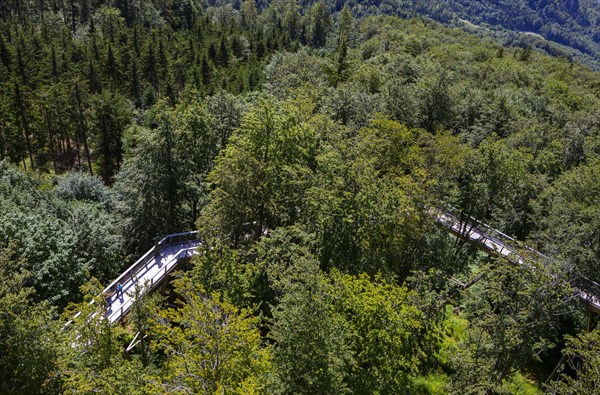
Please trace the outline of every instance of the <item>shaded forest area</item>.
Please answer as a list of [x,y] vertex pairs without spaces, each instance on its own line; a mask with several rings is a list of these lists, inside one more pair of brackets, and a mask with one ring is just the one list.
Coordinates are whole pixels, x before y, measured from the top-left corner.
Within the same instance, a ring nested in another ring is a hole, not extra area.
[[[591,393],[598,387],[600,330],[589,323],[584,304],[573,296],[572,285],[581,275],[600,283],[600,73],[528,48],[510,47],[426,20],[379,16],[357,17],[348,5],[336,14],[323,2],[303,8],[290,1],[200,6],[197,2],[157,1],[3,2],[0,16],[0,143],[0,278],[0,393],[324,393]],[[188,271],[175,275],[166,295],[141,295],[125,323],[111,327],[103,318],[102,288],[165,234],[196,228],[205,241]],[[553,261],[518,266],[483,254],[437,225],[430,207],[451,205],[554,257]],[[61,328],[77,312],[83,312],[67,331]],[[467,289],[461,285],[481,276],[482,280]],[[140,343],[125,352],[134,338]]]

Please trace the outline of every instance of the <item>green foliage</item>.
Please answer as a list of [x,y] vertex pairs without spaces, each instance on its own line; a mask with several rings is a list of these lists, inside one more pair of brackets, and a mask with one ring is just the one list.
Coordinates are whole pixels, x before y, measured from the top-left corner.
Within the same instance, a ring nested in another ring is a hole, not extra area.
[[284,46],[298,41],[298,37],[284,36],[284,26],[274,25],[266,38],[255,28],[260,19],[254,2],[248,2],[238,24],[235,19],[212,18],[199,4],[166,1],[161,3],[145,0],[134,4],[130,0],[86,2],[44,3],[22,5],[2,5],[0,12],[0,53],[2,71],[0,81],[1,157],[30,168],[59,173],[73,169],[99,172],[106,182],[111,182],[122,161],[122,134],[131,120],[131,106],[137,110],[149,108],[161,97],[171,104],[182,102],[198,94],[207,95],[224,90],[237,93],[257,89],[262,81],[261,66],[266,56]]
[[298,216],[306,183],[310,173],[309,164],[314,155],[316,140],[316,132],[304,113],[290,104],[279,103],[270,98],[259,98],[254,110],[247,113],[241,126],[232,137],[223,154],[218,158],[214,169],[208,179],[213,188],[209,197],[210,203],[204,210],[198,222],[201,228],[216,236],[224,237],[236,244],[243,243],[245,239],[257,239],[266,231],[277,226],[292,223]]
[[565,366],[561,366],[559,371],[560,375],[557,381],[552,382],[548,388],[548,392],[554,394],[567,394],[592,393],[598,390],[599,365],[599,349],[600,345],[599,340],[599,330],[596,329],[590,332],[581,334],[575,337],[568,336],[565,348],[563,351]]
[[588,166],[584,165],[565,173],[558,178],[553,185],[546,189],[539,199],[536,212],[536,222],[539,227],[539,239],[547,251],[556,256],[560,256],[567,260],[567,264],[575,269],[577,273],[596,281],[600,281],[597,269],[599,264],[600,252],[598,248],[600,242],[597,230],[600,219],[600,184],[598,179],[599,165],[595,164]]
[[0,166],[0,217],[1,217],[0,234],[2,238],[13,240],[17,249],[17,256],[24,258],[31,273],[31,281],[37,291],[35,298],[41,300],[49,300],[53,305],[63,306],[78,295],[78,288],[89,274],[97,276],[104,281],[114,277],[121,269],[123,255],[122,250],[122,239],[117,231],[114,214],[108,210],[107,204],[103,202],[72,200],[73,188],[70,189],[68,200],[62,200],[57,196],[65,196],[68,180],[77,176],[67,176],[58,182],[61,186],[57,194],[52,191],[42,190],[38,182],[9,165],[1,161]]
[[205,290],[210,293],[218,292],[224,300],[236,306],[240,306],[251,307],[254,295],[257,291],[255,284],[257,273],[255,266],[250,262],[244,262],[243,257],[243,250],[234,249],[226,244],[221,244],[220,240],[213,240],[207,239],[199,249],[201,253],[199,257],[194,258],[194,266],[192,270],[192,275],[195,282],[202,285]]
[[459,352],[452,357],[457,373],[452,379],[452,388],[471,393],[490,391],[506,392],[507,383],[517,370],[532,361],[539,360],[541,354],[553,346],[560,327],[559,317],[568,313],[572,291],[561,273],[556,273],[551,266],[544,266],[532,260],[528,264],[518,265],[500,265],[488,272],[486,284],[482,289],[475,288],[474,298],[466,301],[470,326]]
[[[144,369],[142,363],[136,359],[128,362],[123,352],[123,342],[122,329],[112,326],[104,317],[105,309],[101,292],[102,288],[97,280],[93,280],[81,287],[84,299],[81,303],[69,305],[62,317],[62,322],[71,322],[62,332],[62,341],[57,358],[57,374],[56,379],[60,381],[62,392],[67,394],[100,392],[105,393],[124,393],[139,394],[146,393],[143,384]],[[78,318],[73,318],[77,312],[81,313]]]
[[280,393],[394,393],[406,391],[419,371],[422,359],[421,341],[436,341],[428,336],[422,313],[412,302],[409,290],[381,281],[373,281],[366,275],[356,277],[335,272],[328,276],[319,271],[317,263],[307,255],[298,255],[296,259],[280,269],[276,285],[282,294],[273,310],[273,325],[270,333],[276,343],[273,350],[274,372],[273,391]]
[[[528,61],[533,46],[552,55],[577,59],[598,69],[598,28],[595,22],[600,14],[600,8],[596,2],[587,0],[560,2],[536,1],[507,1],[500,3],[485,3],[469,0],[453,0],[442,3],[433,3],[423,0],[417,0],[409,2],[383,2],[370,0],[344,3],[330,0],[325,4],[342,15],[346,6],[357,17],[364,17],[368,15],[397,15],[407,18],[417,16],[452,26],[458,27],[484,37],[489,37],[505,44],[520,45],[519,56],[520,61]],[[308,8],[313,2],[301,1],[301,6]]]
[[310,394],[315,393],[349,393],[350,389],[347,381],[350,365],[354,363],[349,343],[350,335],[348,326],[341,315],[332,305],[330,286],[318,269],[317,262],[307,259],[297,262],[305,272],[299,273],[299,278],[295,279],[287,277],[283,285],[284,293],[273,313],[273,325],[271,329],[271,336],[276,343],[273,352],[274,369],[273,392],[289,394],[296,393]]
[[126,102],[124,97],[118,94],[106,90],[94,98],[91,104],[90,115],[91,149],[97,153],[100,170],[105,183],[110,183],[117,170],[122,159],[122,135],[125,129],[129,124],[131,116]]
[[[126,156],[114,187],[117,197],[117,210],[121,219],[120,224],[123,234],[131,235],[129,242],[130,249],[140,253],[148,249],[154,240],[166,234],[178,232],[185,229],[191,229],[197,217],[204,195],[204,177],[213,165],[213,159],[219,147],[221,136],[217,135],[216,120],[202,101],[193,101],[171,109],[163,102],[156,105],[148,115],[147,126],[134,125],[128,130]],[[228,117],[235,117],[234,113]]]
[[348,130],[332,128],[327,138],[320,144],[321,148],[316,159],[317,171],[307,197],[309,219],[305,225],[319,239],[318,251],[319,257],[324,267],[341,267],[356,273],[365,272],[372,274],[381,271],[389,275],[406,275],[415,261],[417,251],[421,246],[418,241],[426,223],[421,216],[421,203],[427,199],[420,166],[421,157],[418,149],[413,146],[415,137],[414,132],[395,122],[378,118],[367,127],[360,130],[354,138],[344,134]]
[[[0,156],[26,169],[60,176],[27,175],[0,161],[0,238],[14,242],[0,294],[8,319],[2,323],[2,383],[7,392],[189,393],[194,392],[354,393],[535,392],[528,369],[543,377],[568,332],[565,364],[553,391],[586,390],[593,386],[595,335],[575,335],[579,317],[570,313],[572,292],[563,282],[571,273],[596,278],[597,212],[597,163],[600,156],[598,74],[563,60],[545,58],[529,46],[532,36],[511,49],[426,20],[360,16],[407,9],[460,25],[455,0],[433,7],[423,2],[346,4],[326,2],[299,5],[294,1],[218,3],[171,0],[113,1],[37,2],[29,1],[0,3]],[[125,327],[111,326],[104,320],[97,281],[83,287],[84,303],[69,306],[62,322],[79,310],[83,314],[55,341],[50,307],[81,299],[79,288],[92,275],[106,284],[122,270],[125,249],[135,255],[146,251],[158,237],[199,226],[204,240],[190,274],[175,280],[169,308],[140,296]],[[488,258],[436,226],[432,206],[450,204],[520,239],[530,239],[567,262],[556,266],[488,264]],[[530,9],[545,9],[567,22],[559,10],[584,7],[571,1],[566,5],[532,4],[522,7],[521,27],[530,24]],[[497,16],[497,4],[478,4],[477,22],[514,14],[510,1]],[[474,287],[456,287],[463,275],[485,275]],[[126,355],[122,352],[138,332],[139,345]],[[30,344],[22,339],[39,340],[42,335],[49,344]],[[547,28],[544,17],[533,31]],[[450,313],[449,303],[461,306]],[[264,87],[265,93],[247,93]],[[8,267],[22,258],[26,263]]]
[[156,337],[153,347],[162,350],[166,356],[163,375],[157,377],[152,392],[162,393],[211,393],[220,392],[243,393],[260,393],[264,387],[264,376],[270,367],[270,349],[261,346],[260,335],[257,328],[258,319],[250,315],[251,311],[241,310],[226,302],[220,302],[219,294],[205,295],[203,289],[186,278],[174,280],[175,290],[182,298],[182,304],[177,308],[170,308],[158,311],[153,326],[153,332]]
[[58,197],[67,200],[77,200],[103,203],[107,205],[111,203],[111,199],[110,192],[100,179],[80,172],[69,172],[57,178],[55,190]]
[[480,220],[493,219],[497,227],[506,231],[511,234],[515,234],[521,237],[528,234],[532,226],[527,216],[532,211],[529,199],[536,194],[536,183],[527,167],[531,157],[519,150],[511,150],[500,142],[485,141],[471,156],[466,158],[457,184],[457,205],[464,212]]
[[[352,368],[350,383],[351,392],[356,394],[379,393],[397,393],[408,387],[413,377],[418,373],[421,361],[425,359],[419,344],[426,332],[424,325],[422,312],[410,301],[411,293],[405,288],[377,280],[373,281],[366,275],[355,277],[334,272],[332,277],[337,309],[345,319],[350,328],[351,336],[350,344],[356,363]],[[435,341],[432,337],[426,341]]]
[[52,393],[54,386],[49,382],[55,368],[55,358],[58,347],[58,328],[54,319],[54,310],[48,302],[34,303],[33,298],[34,290],[27,285],[31,280],[31,273],[25,270],[25,263],[15,258],[15,250],[13,245],[0,245],[0,277],[4,280],[0,281],[0,352],[2,356],[0,360],[0,392],[9,394],[30,393]]
[[322,47],[326,44],[327,37],[331,23],[331,17],[326,4],[320,1],[315,3],[308,11],[306,15],[308,22],[309,40],[310,44],[317,48]]

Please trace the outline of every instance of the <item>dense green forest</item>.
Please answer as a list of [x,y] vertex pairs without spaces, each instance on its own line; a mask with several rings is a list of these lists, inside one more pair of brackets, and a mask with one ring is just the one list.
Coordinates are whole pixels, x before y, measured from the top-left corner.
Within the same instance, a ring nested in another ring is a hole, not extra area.
[[[422,0],[398,1],[376,1],[349,1],[348,4],[355,15],[391,14],[405,16],[425,16],[448,25],[464,28],[478,35],[493,37],[506,45],[515,45],[523,47],[534,46],[553,55],[576,59],[600,70],[600,3],[596,0],[514,0],[494,1],[450,0],[441,2]],[[332,8],[338,11],[344,6],[344,2],[331,0],[327,2]]]
[[[550,57],[529,46],[501,46],[496,40],[400,12],[400,16],[370,15],[400,11],[388,3],[298,4],[294,1],[213,3],[165,0],[2,1],[0,2],[0,385],[0,393],[103,393],[112,394],[267,393],[288,394],[597,393],[600,382],[600,330],[572,289],[580,278],[600,282],[600,74],[567,59]],[[199,229],[204,241],[196,258],[173,278],[166,292],[141,295],[124,323],[111,326],[104,318],[101,291],[164,234]],[[439,227],[430,209],[441,206],[456,208],[551,256],[551,260],[518,265],[485,254]],[[578,1],[560,4],[578,24],[596,14],[575,12],[578,6],[597,11],[597,5]],[[597,20],[588,20],[579,49],[584,53],[598,43]],[[476,22],[492,22],[492,2],[488,6]],[[83,313],[67,329],[62,327],[77,312]],[[412,2],[408,10],[435,4]],[[124,351],[138,333],[139,345]],[[514,20],[517,30],[532,22]]]

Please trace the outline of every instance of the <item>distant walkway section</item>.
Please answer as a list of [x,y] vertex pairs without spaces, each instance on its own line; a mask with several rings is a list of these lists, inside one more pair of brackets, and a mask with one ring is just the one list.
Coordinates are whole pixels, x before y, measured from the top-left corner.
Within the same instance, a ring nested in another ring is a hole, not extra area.
[[[445,227],[453,234],[462,239],[472,243],[489,254],[501,256],[516,264],[523,264],[529,258],[537,259],[544,264],[550,260],[549,257],[531,248],[522,245],[518,241],[486,224],[483,223],[474,218],[465,215],[458,210],[446,207],[442,209],[433,209],[432,212],[437,218],[438,223]],[[587,303],[590,310],[596,313],[600,313],[600,284],[584,278],[579,278],[574,281],[575,291],[578,297]],[[525,256],[521,255],[526,252]]]

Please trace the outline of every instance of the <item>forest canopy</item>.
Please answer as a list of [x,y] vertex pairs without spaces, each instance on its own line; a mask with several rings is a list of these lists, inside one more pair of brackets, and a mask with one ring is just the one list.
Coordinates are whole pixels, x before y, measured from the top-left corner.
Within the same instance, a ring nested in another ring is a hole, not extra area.
[[[581,281],[600,282],[600,183],[600,74],[583,65],[547,55],[530,46],[503,46],[494,40],[400,12],[386,3],[300,4],[293,1],[214,3],[167,1],[3,1],[0,10],[0,278],[0,393],[387,393],[587,393],[597,388],[598,320],[574,294]],[[112,325],[105,319],[106,301],[101,290],[165,235],[197,229],[203,239],[195,257],[153,294],[135,291],[136,302],[123,322]],[[477,219],[518,240],[528,264],[487,254],[439,225],[434,213],[440,206]],[[593,6],[584,1],[567,4],[573,22],[593,17],[574,10]],[[594,23],[590,22],[579,49],[593,52]],[[479,16],[483,22],[493,17],[492,3]],[[539,260],[527,247],[535,248],[550,258]],[[413,9],[427,6],[413,1]]]

